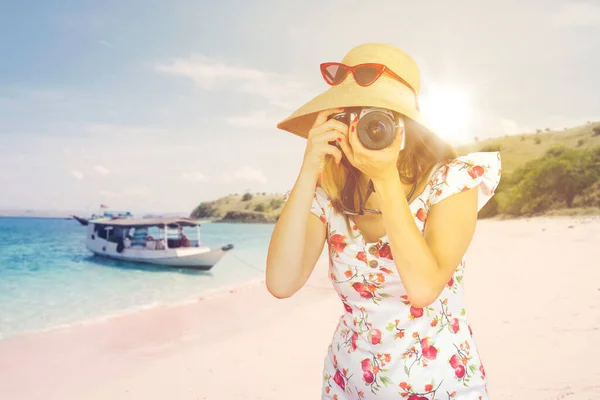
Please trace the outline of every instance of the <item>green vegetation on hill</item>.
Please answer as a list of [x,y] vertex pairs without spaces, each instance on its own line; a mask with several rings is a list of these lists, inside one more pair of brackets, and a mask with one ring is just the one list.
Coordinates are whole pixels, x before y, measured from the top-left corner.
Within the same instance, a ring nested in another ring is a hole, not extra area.
[[204,202],[194,209],[191,214],[191,218],[207,219],[224,222],[261,222],[266,223],[275,222],[281,212],[284,203],[282,194],[276,194],[258,193],[254,194],[246,193],[243,195],[230,195],[214,201]]
[[456,148],[462,154],[478,151],[500,151],[502,158],[503,170],[503,174],[512,172],[529,161],[540,158],[551,148],[557,145],[561,145],[567,148],[590,148],[600,145],[600,123],[588,123],[588,124],[560,131],[543,131],[540,129],[535,133],[526,133],[519,135],[513,135],[487,139],[471,143],[471,144]]
[[490,201],[480,212],[480,219],[500,215],[517,217],[547,214],[558,215],[566,215],[600,213],[600,123],[586,125],[562,131],[537,132],[529,135],[521,135],[490,139],[465,146],[458,149],[461,154],[476,151],[501,151],[503,175],[494,197]]
[[[475,142],[457,149],[460,154],[481,151],[500,151],[502,159],[502,178],[494,196],[479,213],[480,218],[499,216],[511,216],[600,214],[600,123],[589,123],[583,126],[557,131],[539,129],[534,133],[493,138]],[[234,194],[214,201],[201,203],[190,215],[194,218],[233,222],[261,222],[272,223],[276,221],[283,207],[283,194],[247,193],[243,195]]]

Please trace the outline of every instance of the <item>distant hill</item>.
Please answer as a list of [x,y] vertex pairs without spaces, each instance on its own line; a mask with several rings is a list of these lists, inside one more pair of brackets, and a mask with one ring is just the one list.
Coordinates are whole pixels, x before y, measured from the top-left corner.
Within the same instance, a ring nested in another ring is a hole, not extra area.
[[[459,154],[482,151],[500,151],[502,159],[502,178],[495,196],[479,213],[479,218],[548,215],[600,214],[600,122],[591,122],[584,125],[557,131],[542,129],[530,133],[492,138],[474,142],[457,148]],[[259,222],[272,223],[276,221],[283,207],[283,194],[261,194],[232,195],[213,201],[202,203],[191,213],[192,217],[218,221],[237,222]]]
[[460,154],[478,151],[501,151],[503,176],[494,196],[479,213],[479,218],[492,217],[511,217],[545,215],[600,215],[600,122],[590,122],[584,125],[559,131],[541,130],[533,133],[489,139],[457,148]]
[[564,146],[567,148],[589,149],[594,147],[600,145],[600,122],[591,122],[584,125],[557,131],[542,129],[537,130],[536,132],[492,138],[474,142],[463,146],[457,147],[457,151],[461,154],[477,151],[500,151],[502,157],[503,173],[510,173],[527,162],[541,157],[551,148],[558,145]]
[[208,219],[221,222],[233,222],[274,223],[277,219],[283,207],[283,194],[251,193],[245,193],[244,195],[238,194],[231,195],[212,201],[202,203],[191,212],[191,218]]

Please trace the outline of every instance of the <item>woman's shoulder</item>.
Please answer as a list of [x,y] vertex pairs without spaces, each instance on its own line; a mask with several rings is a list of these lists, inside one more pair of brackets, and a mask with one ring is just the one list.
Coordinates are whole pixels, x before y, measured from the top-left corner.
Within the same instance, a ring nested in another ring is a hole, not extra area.
[[499,152],[475,152],[461,155],[443,162],[434,170],[429,181],[430,189],[429,202],[433,205],[454,194],[476,187],[478,187],[479,193],[479,205],[478,209],[481,209],[493,195],[500,181],[502,170],[501,157]]

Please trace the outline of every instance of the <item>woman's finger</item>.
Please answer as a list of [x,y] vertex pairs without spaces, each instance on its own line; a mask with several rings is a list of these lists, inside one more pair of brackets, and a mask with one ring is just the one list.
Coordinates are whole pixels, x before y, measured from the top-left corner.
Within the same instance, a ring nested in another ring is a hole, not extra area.
[[333,142],[337,142],[341,143],[342,142],[345,135],[336,130],[330,130],[319,134],[313,138],[313,143],[317,144]]
[[342,157],[342,153],[338,148],[334,146],[328,145],[323,149],[324,153],[329,155],[333,157],[338,166],[341,161]]
[[325,122],[326,122],[328,117],[331,115],[345,111],[344,110],[344,108],[338,108],[334,109],[330,109],[321,111],[317,116],[313,125],[313,128],[321,125]]
[[353,155],[356,156],[362,152],[364,148],[360,142],[358,138],[357,129],[358,119],[357,117],[351,122],[350,126],[348,138],[349,144],[352,149]]
[[331,119],[320,125],[312,129],[310,134],[313,136],[318,135],[329,130],[336,130],[343,134],[346,134],[348,130],[348,126],[341,122],[334,119]]

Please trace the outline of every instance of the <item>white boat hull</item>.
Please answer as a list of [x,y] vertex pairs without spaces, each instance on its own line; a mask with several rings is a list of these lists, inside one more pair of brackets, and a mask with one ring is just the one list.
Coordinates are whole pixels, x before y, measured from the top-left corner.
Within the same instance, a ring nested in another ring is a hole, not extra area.
[[120,253],[117,249],[117,243],[110,242],[95,235],[93,231],[93,225],[89,224],[86,245],[88,250],[98,256],[124,261],[149,264],[179,268],[187,268],[201,270],[210,270],[233,246],[229,245],[214,249],[204,246],[161,249],[159,250],[142,247],[136,247],[124,248]]

